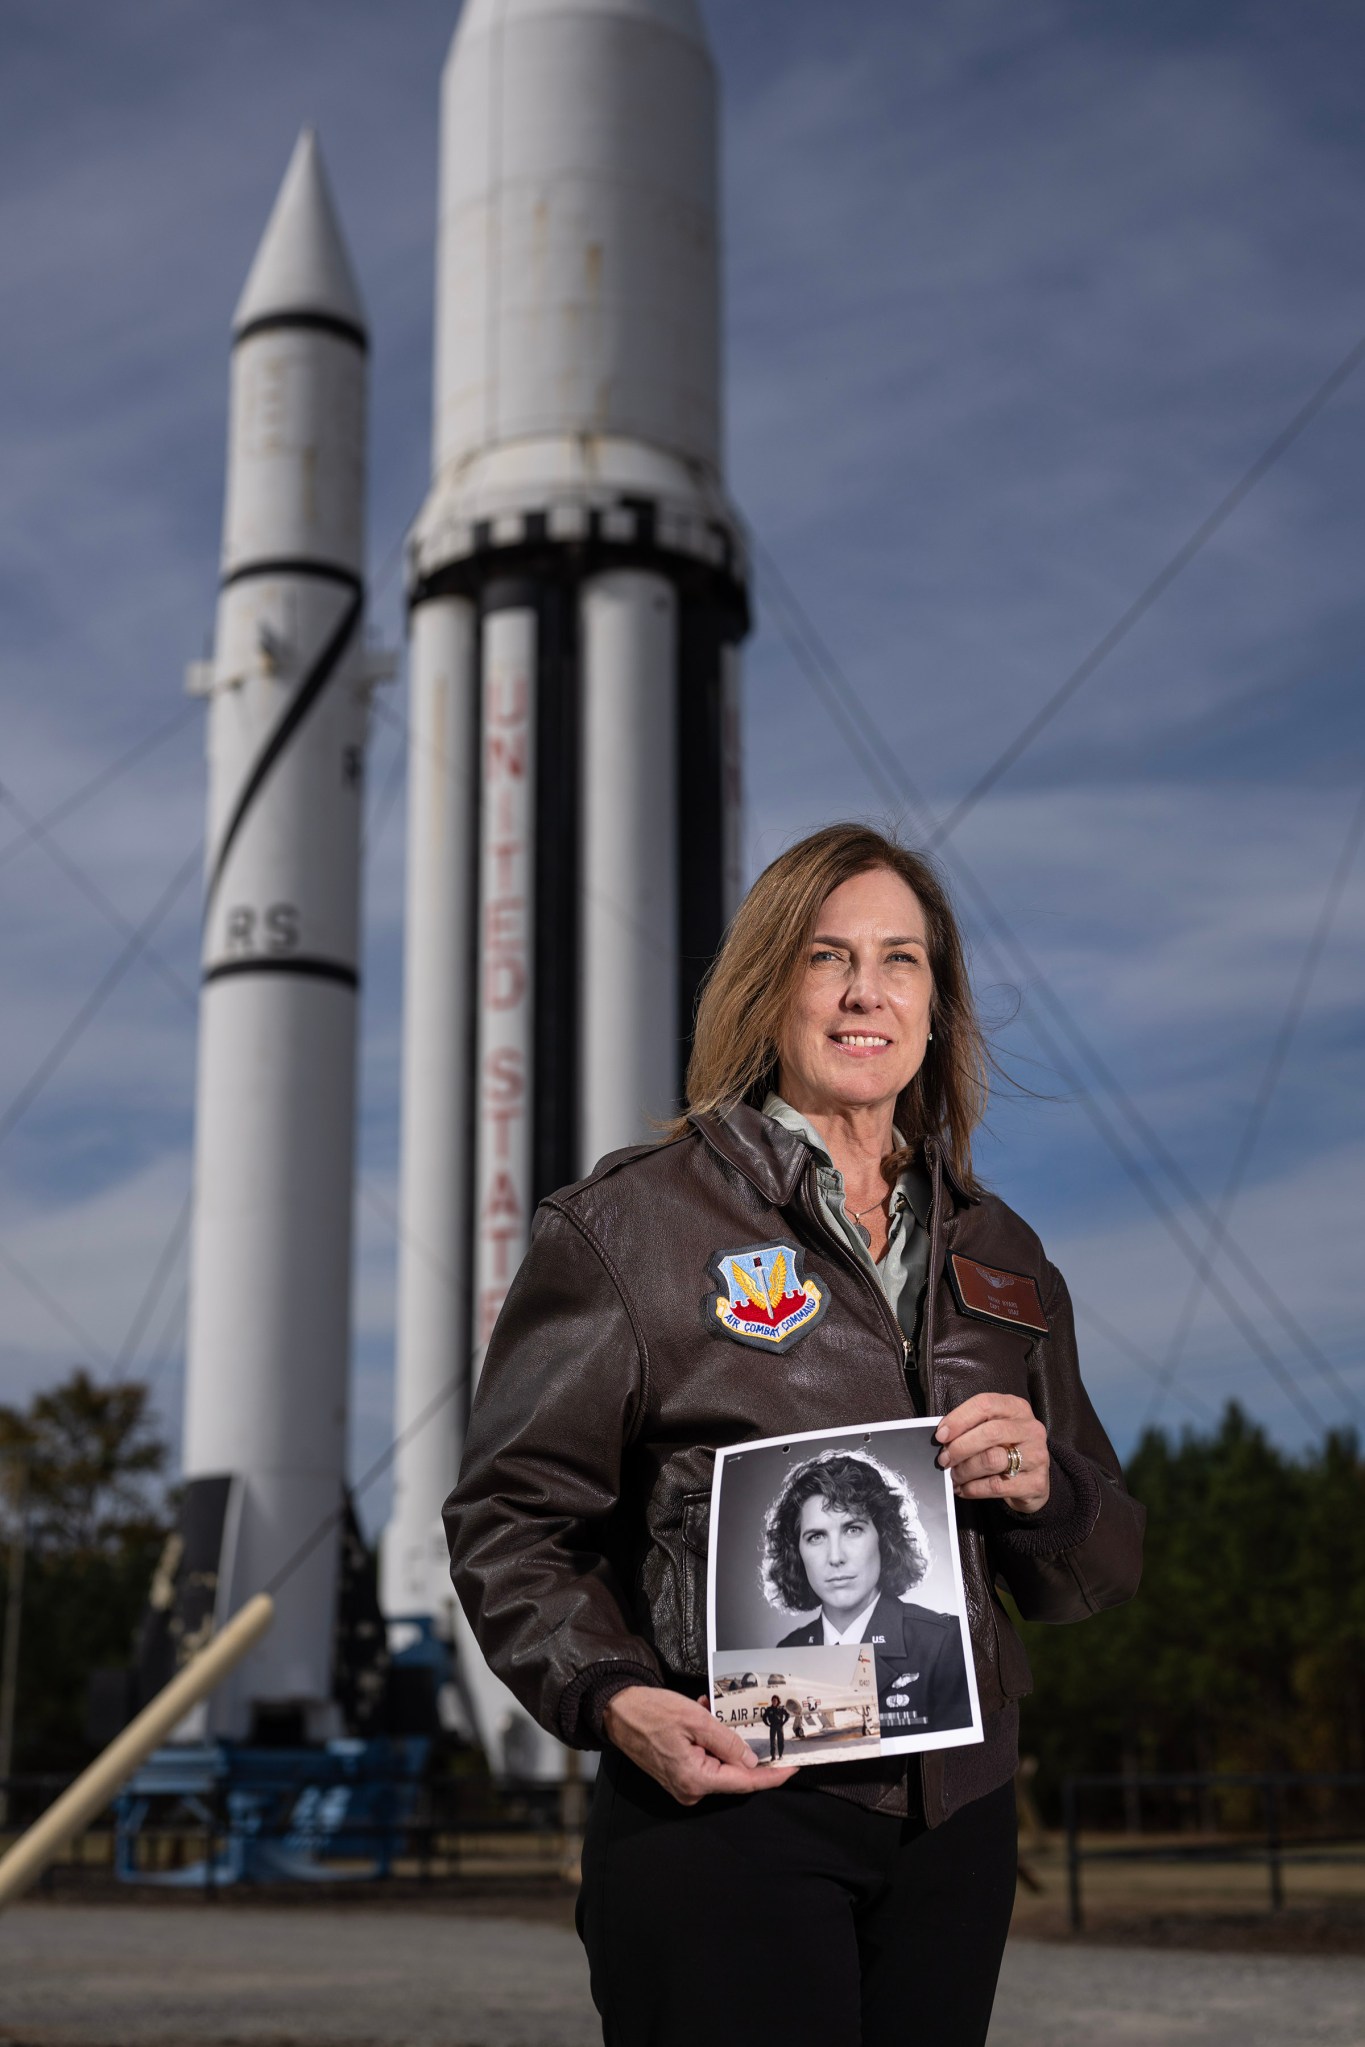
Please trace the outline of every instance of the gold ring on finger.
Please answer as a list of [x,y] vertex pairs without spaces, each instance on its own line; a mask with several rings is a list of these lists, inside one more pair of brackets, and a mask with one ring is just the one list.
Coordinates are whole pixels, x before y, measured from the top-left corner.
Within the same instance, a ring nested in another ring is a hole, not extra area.
[[1017,1445],[1008,1445],[1007,1450],[1007,1464],[1004,1476],[1007,1480],[1011,1480],[1017,1476],[1021,1468],[1022,1460],[1020,1451]]

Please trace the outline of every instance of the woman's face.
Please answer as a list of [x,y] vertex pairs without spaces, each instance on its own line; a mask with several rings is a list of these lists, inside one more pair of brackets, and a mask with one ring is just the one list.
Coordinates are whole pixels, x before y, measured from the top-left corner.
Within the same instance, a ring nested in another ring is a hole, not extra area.
[[805,966],[779,1042],[779,1093],[803,1115],[892,1104],[922,1065],[928,1038],[933,990],[924,913],[915,894],[897,874],[877,868],[846,881],[826,898],[818,915]]
[[868,1515],[833,1507],[817,1494],[803,1502],[798,1532],[799,1552],[812,1592],[832,1619],[842,1615],[845,1624],[874,1598],[880,1581],[880,1546],[876,1525]]

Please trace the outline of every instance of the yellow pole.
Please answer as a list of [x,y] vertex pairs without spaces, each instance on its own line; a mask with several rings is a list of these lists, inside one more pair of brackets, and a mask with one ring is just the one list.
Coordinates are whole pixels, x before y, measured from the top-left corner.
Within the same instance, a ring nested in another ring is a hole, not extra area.
[[257,1594],[206,1647],[185,1666],[0,1859],[0,1909],[19,1898],[82,1829],[113,1799],[124,1783],[194,1705],[204,1698],[268,1629],[274,1617],[274,1603],[267,1594]]

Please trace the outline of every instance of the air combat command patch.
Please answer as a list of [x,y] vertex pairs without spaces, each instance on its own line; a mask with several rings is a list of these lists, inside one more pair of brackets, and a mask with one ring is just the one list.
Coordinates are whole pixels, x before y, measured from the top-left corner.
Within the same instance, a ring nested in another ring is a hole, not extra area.
[[718,1290],[704,1297],[702,1311],[708,1327],[761,1350],[784,1350],[822,1319],[827,1307],[827,1291],[812,1278],[801,1278],[801,1251],[788,1243],[767,1243],[718,1253],[709,1263]]

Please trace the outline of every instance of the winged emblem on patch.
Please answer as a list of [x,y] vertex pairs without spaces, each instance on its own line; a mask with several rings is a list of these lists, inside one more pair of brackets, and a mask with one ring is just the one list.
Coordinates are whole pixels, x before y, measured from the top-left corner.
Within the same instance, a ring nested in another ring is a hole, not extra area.
[[802,1251],[788,1243],[768,1243],[718,1252],[709,1263],[717,1288],[703,1300],[703,1316],[710,1327],[739,1341],[764,1350],[783,1350],[819,1322],[827,1307],[826,1291],[815,1279],[801,1276]]
[[979,1265],[975,1265],[974,1270],[991,1286],[998,1289],[1008,1287],[1011,1283],[1013,1275],[993,1272]]

